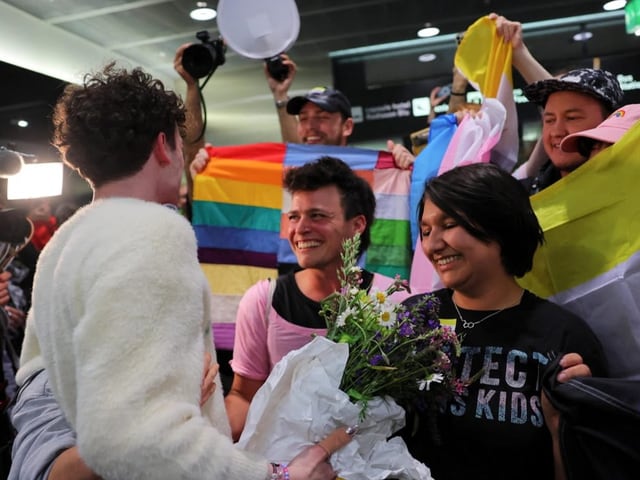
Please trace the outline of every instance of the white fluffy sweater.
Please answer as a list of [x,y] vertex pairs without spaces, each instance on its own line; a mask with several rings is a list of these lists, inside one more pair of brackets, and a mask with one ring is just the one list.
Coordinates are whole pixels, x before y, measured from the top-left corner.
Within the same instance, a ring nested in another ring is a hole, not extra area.
[[40,256],[33,291],[33,306],[30,312],[18,379],[20,384],[35,370],[43,366],[48,370],[54,392],[66,416],[76,431],[81,455],[90,467],[107,480],[266,479],[268,461],[254,458],[233,446],[219,383],[213,398],[201,410],[199,400],[205,350],[212,352],[210,292],[197,260],[195,236],[189,223],[174,211],[160,205],[133,199],[118,198],[98,201],[80,211],[55,234]]

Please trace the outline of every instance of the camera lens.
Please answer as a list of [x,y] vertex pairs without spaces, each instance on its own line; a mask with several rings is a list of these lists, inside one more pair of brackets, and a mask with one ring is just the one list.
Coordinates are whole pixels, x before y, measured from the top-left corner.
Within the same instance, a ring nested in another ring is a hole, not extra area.
[[216,52],[211,45],[202,43],[203,44],[194,44],[186,48],[183,53],[182,61],[182,65],[187,72],[193,77],[197,79],[207,76],[214,68],[217,64],[216,60],[217,56]]
[[266,59],[267,69],[271,77],[280,82],[284,81],[288,76],[289,72],[289,68],[283,64],[282,59],[280,55],[276,55],[276,56]]

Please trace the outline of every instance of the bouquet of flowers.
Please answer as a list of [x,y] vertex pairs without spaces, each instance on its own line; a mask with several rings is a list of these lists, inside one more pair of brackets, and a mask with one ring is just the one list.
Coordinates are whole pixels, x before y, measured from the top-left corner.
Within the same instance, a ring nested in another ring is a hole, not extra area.
[[439,303],[436,297],[426,294],[410,307],[390,301],[390,296],[396,291],[409,289],[407,283],[398,277],[385,291],[361,289],[361,269],[356,263],[361,238],[357,235],[343,243],[343,268],[338,272],[342,289],[323,301],[321,314],[327,321],[328,329],[327,338],[336,342],[349,344],[349,352],[340,387],[355,402],[361,406],[360,416],[365,419],[369,401],[376,397],[389,396],[402,405],[411,405],[420,411],[443,407],[454,392],[461,393],[465,386],[454,374],[451,357],[460,355],[460,344],[455,333],[450,327],[441,325],[438,315]]

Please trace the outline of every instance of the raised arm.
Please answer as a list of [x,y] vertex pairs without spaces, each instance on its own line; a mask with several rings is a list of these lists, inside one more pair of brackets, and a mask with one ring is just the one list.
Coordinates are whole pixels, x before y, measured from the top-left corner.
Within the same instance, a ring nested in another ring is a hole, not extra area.
[[191,176],[189,174],[189,165],[199,150],[205,146],[205,141],[203,131],[203,118],[199,88],[197,79],[195,79],[182,67],[182,58],[184,50],[192,44],[187,43],[180,46],[177,50],[174,59],[174,68],[186,84],[186,92],[184,100],[186,108],[185,138],[183,144],[185,163],[185,171],[187,179],[189,198],[192,199],[193,185]]
[[466,90],[468,85],[468,81],[456,67],[454,66],[452,70],[452,80],[451,95],[449,101],[448,113],[455,113],[465,108],[466,102]]
[[264,66],[264,71],[268,85],[272,93],[280,127],[281,133],[282,142],[299,143],[300,141],[297,132],[297,120],[295,116],[287,113],[286,108],[286,104],[289,98],[289,90],[296,74],[297,66],[289,56],[285,54],[281,54],[282,64],[288,68],[288,74],[286,78],[281,81],[275,79],[269,74],[266,63]]
[[526,46],[523,39],[522,26],[520,22],[511,21],[506,18],[495,13],[491,13],[488,17],[495,21],[498,34],[502,36],[505,42],[511,42],[513,49],[513,66],[522,76],[527,83],[531,83],[537,81],[551,78],[551,74],[535,59]]

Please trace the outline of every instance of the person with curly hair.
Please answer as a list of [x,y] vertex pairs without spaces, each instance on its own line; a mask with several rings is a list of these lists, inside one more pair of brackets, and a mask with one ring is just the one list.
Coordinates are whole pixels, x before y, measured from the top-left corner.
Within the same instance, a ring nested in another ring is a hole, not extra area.
[[[215,357],[211,334],[212,305],[209,287],[198,263],[195,235],[187,220],[175,211],[184,163],[181,132],[186,118],[182,99],[140,69],[128,71],[111,64],[95,75],[86,76],[83,85],[68,85],[54,109],[54,141],[66,163],[90,183],[94,193],[93,201],[66,221],[41,253],[17,381],[22,387],[13,417],[20,434],[17,442],[34,456],[14,448],[14,467],[34,470],[32,458],[41,460],[43,478],[56,478],[154,479],[334,479],[326,448],[316,444],[304,450],[286,466],[271,463],[234,447],[219,385],[201,406],[203,358]],[[37,410],[50,387],[66,419],[77,434],[77,449],[67,449],[47,465],[37,444],[47,432],[46,417],[28,417],[29,408]],[[342,428],[341,441],[348,441]]]

